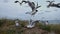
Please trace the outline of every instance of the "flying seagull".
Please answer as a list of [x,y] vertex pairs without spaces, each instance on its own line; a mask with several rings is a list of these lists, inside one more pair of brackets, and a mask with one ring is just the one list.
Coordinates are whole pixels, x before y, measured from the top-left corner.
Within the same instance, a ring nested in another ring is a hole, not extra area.
[[26,3],[28,3],[29,7],[32,9],[32,13],[33,12],[40,7],[42,6],[38,6],[38,2],[36,7],[35,8],[35,3],[33,2],[22,0],[21,4],[19,1],[15,1],[16,4],[18,2],[21,6],[23,2]]
[[33,28],[34,27],[37,22],[38,24],[40,20],[35,20],[37,21],[30,20],[30,24],[26,26],[28,27],[26,28]]
[[50,7],[55,7],[60,8],[60,3],[54,4],[56,3],[52,3],[56,1],[45,1],[50,3],[49,4],[47,7],[49,8]]
[[26,12],[26,14],[29,14],[33,16],[34,15],[39,11],[37,9],[36,11],[31,13],[32,12]]
[[23,0],[20,4],[24,3],[22,2],[29,3],[27,4],[31,7],[32,11],[33,12],[40,7],[42,6],[38,6],[38,2],[36,7],[35,8],[35,3],[33,2]]

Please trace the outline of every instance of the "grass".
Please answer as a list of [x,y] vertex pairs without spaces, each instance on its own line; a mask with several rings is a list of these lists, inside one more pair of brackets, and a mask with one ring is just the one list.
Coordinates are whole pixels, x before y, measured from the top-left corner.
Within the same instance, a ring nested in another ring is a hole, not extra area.
[[40,29],[47,30],[45,31],[51,32],[51,31],[57,34],[60,34],[60,24],[51,24],[47,26],[42,25],[42,23],[37,23],[36,26],[37,27]]
[[60,24],[55,24],[57,25],[50,25],[53,27],[51,28],[52,30],[53,31],[57,34],[60,34]]
[[36,27],[37,26],[40,30],[41,29],[45,30],[49,32],[51,31],[51,26],[50,25],[46,26],[41,23],[37,23]]
[[[9,19],[0,19],[0,34],[16,34],[16,29],[15,24],[15,20]],[[19,24],[20,24],[19,28],[17,29],[19,34],[21,34],[25,31],[21,28],[23,28],[27,22],[22,20],[19,20]],[[19,32],[19,30],[20,30],[20,31]]]
[[[14,21],[16,20],[6,19],[0,19],[0,34],[16,34],[16,30],[15,23]],[[56,34],[60,34],[60,24],[51,25],[45,26],[41,24],[43,23],[36,23],[35,27],[37,27],[37,29],[40,29],[50,32],[52,31],[56,33]],[[19,20],[20,28],[19,26],[18,33],[20,34],[24,34],[25,31],[24,28],[28,23],[28,22],[29,21]],[[35,34],[37,33],[33,32],[31,33]],[[28,29],[27,28],[27,30],[28,30]]]

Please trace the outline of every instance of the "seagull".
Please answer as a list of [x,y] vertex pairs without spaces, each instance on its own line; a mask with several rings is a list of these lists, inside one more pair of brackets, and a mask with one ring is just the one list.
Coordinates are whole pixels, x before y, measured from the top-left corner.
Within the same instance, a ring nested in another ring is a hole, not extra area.
[[36,11],[31,13],[32,12],[26,12],[25,14],[35,15],[38,11],[37,9]]
[[18,21],[16,19],[15,24],[17,28],[19,25]]
[[49,25],[48,21],[47,21],[43,24],[47,26],[48,25]]
[[33,28],[35,25],[35,23],[33,24],[32,25],[33,21],[34,20],[30,19],[29,24],[28,23],[27,28]]
[[35,3],[34,2],[26,1],[22,1],[23,4],[23,2],[28,3],[29,6],[31,7],[32,11],[33,12],[40,7],[42,6],[38,6],[38,2],[36,7],[35,8]]
[[32,13],[33,12],[40,7],[42,6],[38,6],[38,2],[36,7],[35,8],[35,3],[33,2],[22,0],[21,4],[19,1],[15,1],[16,4],[18,2],[21,6],[23,2],[26,3],[28,3],[29,7],[32,9]]
[[47,7],[49,8],[51,4],[52,6],[52,2],[54,4],[53,2],[56,2],[54,1],[45,1],[50,3],[49,4]]
[[28,27],[26,28],[32,28],[36,25],[35,24],[39,22],[38,20],[34,21],[30,20],[30,24],[26,26]]
[[47,7],[49,8],[50,7],[55,7],[60,8],[60,3],[54,4],[56,3],[52,3],[56,1],[45,1],[50,3],[49,4]]

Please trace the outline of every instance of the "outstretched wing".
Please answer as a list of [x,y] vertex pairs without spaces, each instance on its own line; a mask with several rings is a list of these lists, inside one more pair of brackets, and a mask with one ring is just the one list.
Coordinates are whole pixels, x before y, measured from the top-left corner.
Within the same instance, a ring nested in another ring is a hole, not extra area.
[[42,6],[37,6],[36,9],[37,9]]
[[35,3],[33,2],[32,3],[35,7]]
[[37,1],[37,5],[38,7],[38,3]]
[[52,3],[55,2],[54,0],[52,1],[45,1],[50,3],[49,4],[47,7],[48,9]]
[[23,0],[22,0],[20,4],[21,6],[23,2],[27,3],[27,1]]
[[60,6],[60,3],[56,4]]
[[45,2],[50,2],[51,3],[56,1],[47,1]]
[[38,6],[38,1],[37,4],[36,9],[40,7],[42,6]]
[[15,1],[15,3],[19,2],[20,1]]
[[23,0],[22,0],[21,4],[22,3],[24,2],[27,3],[27,1]]

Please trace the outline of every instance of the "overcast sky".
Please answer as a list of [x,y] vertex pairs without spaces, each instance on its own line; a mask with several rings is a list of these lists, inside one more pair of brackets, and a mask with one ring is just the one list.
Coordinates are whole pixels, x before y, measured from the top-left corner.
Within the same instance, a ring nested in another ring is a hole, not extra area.
[[[19,18],[24,19],[28,19],[32,18],[36,20],[37,19],[42,20],[40,19],[49,20],[57,20],[55,19],[60,20],[60,8],[53,7],[47,8],[47,5],[50,3],[45,2],[48,0],[30,0],[28,1],[35,2],[35,5],[38,1],[38,4],[42,6],[42,7],[38,9],[38,11],[35,16],[36,17],[30,17],[32,16],[28,14],[24,14],[27,12],[31,12],[31,8],[27,5],[29,4],[25,4],[23,3],[21,7],[18,3],[14,3],[15,0],[0,0],[0,17],[15,18],[17,18],[21,19]],[[59,3],[60,1],[60,0],[55,0],[54,4],[55,3]],[[22,1],[20,0],[19,0],[20,2]],[[49,0],[51,1],[53,0]]]

